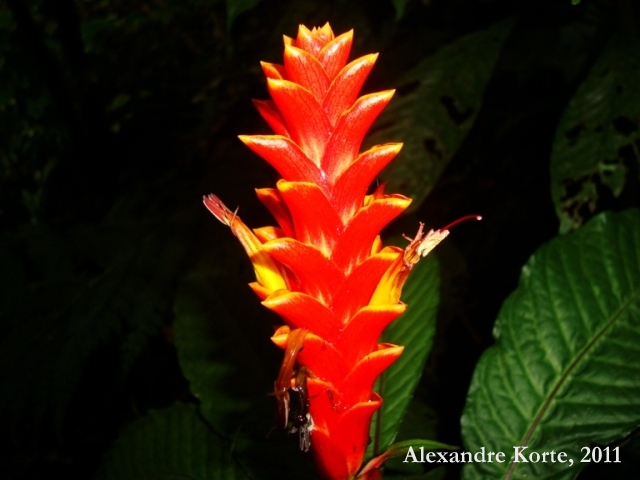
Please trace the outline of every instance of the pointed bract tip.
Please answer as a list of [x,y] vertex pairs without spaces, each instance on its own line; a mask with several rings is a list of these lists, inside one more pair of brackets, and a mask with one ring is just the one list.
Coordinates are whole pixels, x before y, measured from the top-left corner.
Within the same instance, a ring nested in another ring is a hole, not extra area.
[[333,40],[335,37],[334,33],[328,21],[322,26],[317,29],[318,33],[317,33],[319,37],[324,37],[323,40],[328,41],[326,42]]

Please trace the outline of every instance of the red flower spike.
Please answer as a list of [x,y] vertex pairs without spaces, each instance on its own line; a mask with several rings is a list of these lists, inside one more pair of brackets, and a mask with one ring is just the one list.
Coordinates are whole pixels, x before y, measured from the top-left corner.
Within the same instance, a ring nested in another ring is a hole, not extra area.
[[[274,188],[257,189],[258,196],[275,218],[279,226],[250,229],[213,194],[204,198],[205,206],[239,238],[255,268],[257,281],[250,285],[265,306],[280,315],[286,325],[279,328],[271,340],[286,352],[272,394],[277,400],[278,426],[289,426],[289,389],[297,392],[306,411],[298,412],[295,419],[302,449],[310,447],[322,477],[331,480],[354,480],[361,466],[369,438],[371,417],[383,401],[372,389],[376,378],[402,354],[402,346],[377,343],[381,332],[407,308],[400,300],[401,290],[414,264],[448,235],[447,228],[423,233],[423,224],[406,248],[382,247],[379,232],[408,206],[411,200],[398,194],[386,195],[382,184],[370,196],[365,193],[380,171],[399,153],[402,144],[378,145],[361,154],[360,145],[367,130],[392,97],[393,90],[359,96],[359,91],[375,62],[378,54],[366,55],[347,64],[353,38],[352,30],[336,37],[328,24],[310,30],[301,24],[296,38],[284,37],[284,64],[262,63],[272,101],[254,101],[256,108],[276,134],[239,136],[246,145],[272,165],[282,178]],[[381,478],[378,468],[374,477],[367,473],[364,478]]]
[[274,226],[267,226],[254,229],[253,232],[260,242],[265,243],[269,241],[278,239],[286,237],[282,229]]
[[303,287],[303,292],[315,297],[326,305],[330,305],[333,296],[337,291],[344,278],[344,273],[340,271],[334,263],[322,253],[320,249],[315,246],[303,243],[291,238],[284,238],[271,241],[263,245],[263,249],[275,260],[290,269]]
[[[315,183],[289,182],[280,180],[276,185],[291,214],[295,230],[296,238],[303,242],[319,247],[325,255],[330,256],[336,241],[343,228],[340,218],[332,207],[320,188]],[[313,204],[313,209],[308,207]]]
[[300,85],[306,88],[312,93],[315,98],[323,98],[329,86],[329,78],[323,67],[315,57],[303,50],[292,46],[286,46],[284,56],[284,65],[287,77],[291,81]]
[[376,146],[358,156],[356,160],[339,176],[335,183],[335,187],[333,193],[332,203],[335,208],[340,209],[342,216],[352,217],[355,213],[355,209],[359,208],[366,191],[377,175],[397,154],[402,147],[401,143]]
[[289,136],[289,132],[282,116],[273,101],[262,100],[253,100],[254,105],[260,114],[267,123],[274,131],[278,135]]
[[349,272],[357,265],[361,263],[370,255],[372,245],[381,229],[408,207],[410,200],[400,195],[392,195],[374,201],[358,210],[344,230],[336,247],[336,253],[333,257],[335,262],[345,271]]
[[355,365],[357,361],[377,348],[377,341],[385,327],[403,313],[406,309],[406,305],[402,304],[395,305],[375,306],[369,305],[360,309],[349,321],[342,334],[336,346],[343,354],[343,360],[345,364],[351,365]]
[[268,79],[267,83],[269,91],[276,105],[285,121],[293,141],[297,143],[305,154],[319,166],[332,129],[326,114],[311,92],[302,86],[286,80],[280,80]]
[[390,101],[394,91],[386,91],[360,97],[355,103],[341,114],[333,131],[330,139],[323,152],[321,165],[331,180],[335,180],[351,163],[358,155],[360,145],[368,129],[379,114]]
[[332,337],[340,332],[341,326],[340,321],[329,308],[308,295],[297,292],[289,292],[284,290],[280,290],[267,297],[262,303],[268,308],[272,310],[282,317],[285,322],[293,329],[298,329],[303,328],[314,332],[315,334],[331,343],[338,341]]
[[342,319],[345,324],[350,322],[352,316],[364,305],[368,304],[382,277],[389,268],[395,261],[401,252],[391,250],[393,247],[385,247],[383,251],[372,255],[354,269],[341,286],[339,292],[334,298],[333,309],[337,316]]
[[325,180],[323,172],[311,161],[293,141],[285,136],[273,135],[275,136],[263,136],[259,135],[251,136],[244,136],[239,136],[241,141],[272,165],[284,179],[292,181],[305,181],[314,183],[320,185],[325,185]]
[[338,36],[324,46],[318,55],[318,59],[324,68],[330,78],[334,78],[347,62],[352,44],[353,36],[353,29]]
[[[265,62],[260,62],[262,67],[263,72],[266,78],[277,79],[281,80],[286,79],[286,73],[283,65],[281,65]],[[264,102],[266,101],[254,100],[254,102]]]
[[262,203],[264,204],[274,217],[287,237],[294,237],[294,228],[289,211],[284,203],[278,190],[270,188],[263,188],[261,189],[256,189],[256,194]]
[[371,54],[354,61],[344,67],[334,79],[325,96],[324,95],[323,106],[328,115],[332,125],[335,125],[340,114],[354,103],[361,88],[366,78],[370,72],[377,58],[377,54]]

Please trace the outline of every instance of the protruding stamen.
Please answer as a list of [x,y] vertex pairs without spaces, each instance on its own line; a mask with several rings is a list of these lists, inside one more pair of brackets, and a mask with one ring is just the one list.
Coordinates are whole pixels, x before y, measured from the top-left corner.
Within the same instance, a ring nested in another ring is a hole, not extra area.
[[262,244],[256,236],[241,220],[237,215],[238,209],[231,212],[218,197],[212,194],[203,197],[203,201],[208,210],[221,222],[231,228],[233,234],[238,238],[253,264],[258,282],[272,292],[284,288],[288,288],[286,277],[280,269],[278,265],[262,247]]
[[465,221],[470,220],[478,220],[478,221],[482,220],[482,216],[478,215],[472,215],[467,215],[460,218],[437,230],[442,231],[449,230],[453,227]]

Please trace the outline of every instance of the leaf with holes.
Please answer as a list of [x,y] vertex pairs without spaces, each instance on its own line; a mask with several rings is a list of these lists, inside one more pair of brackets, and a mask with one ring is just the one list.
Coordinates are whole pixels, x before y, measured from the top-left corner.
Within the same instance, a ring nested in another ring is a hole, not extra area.
[[561,119],[555,138],[551,159],[551,182],[552,198],[561,223],[559,232],[564,233],[578,227],[604,204],[610,203],[610,199],[619,197],[625,187],[637,188],[639,178],[629,175],[631,171],[637,171],[640,160],[640,40],[617,32],[604,49],[585,82],[579,88],[569,104]]
[[[374,452],[375,445],[370,446],[367,456],[372,456],[384,450],[394,441],[414,391],[420,379],[424,365],[433,343],[437,309],[439,302],[439,270],[437,258],[430,254],[416,265],[403,289],[402,301],[409,305],[407,311],[387,328],[383,335],[383,341],[405,346],[403,353],[384,374],[378,391],[385,398],[379,414],[374,416],[371,428],[371,437],[376,438],[379,430],[378,442],[379,452]],[[381,421],[380,428],[376,425]]]
[[[462,420],[464,445],[468,451],[501,451],[507,454],[506,463],[468,463],[462,472],[465,479],[488,478],[574,478],[583,467],[581,448],[590,444],[605,445],[628,434],[640,424],[640,405],[637,400],[640,395],[640,210],[633,209],[620,213],[602,213],[574,234],[557,238],[539,249],[523,268],[519,286],[504,302],[493,332],[497,343],[482,356],[475,371]],[[513,461],[514,446],[529,447],[524,453],[565,452],[573,464],[554,462],[526,463]]]
[[472,33],[443,48],[434,55],[419,64],[404,76],[393,100],[376,123],[367,144],[372,145],[387,142],[391,139],[404,142],[404,146],[400,156],[381,174],[389,186],[388,191],[398,191],[415,199],[411,207],[415,209],[421,204],[436,183],[438,177],[452,157],[470,130],[482,103],[484,92],[503,44],[512,27],[512,21],[504,21],[488,29]]

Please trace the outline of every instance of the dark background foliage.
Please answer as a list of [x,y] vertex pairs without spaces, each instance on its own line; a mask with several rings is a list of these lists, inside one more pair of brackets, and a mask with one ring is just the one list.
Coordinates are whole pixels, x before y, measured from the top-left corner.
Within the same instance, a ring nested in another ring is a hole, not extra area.
[[[201,195],[214,192],[235,208],[250,227],[272,223],[251,189],[274,184],[277,174],[239,143],[236,135],[268,132],[249,100],[267,96],[259,61],[281,61],[282,33],[294,36],[300,23],[312,26],[330,21],[335,33],[356,29],[352,57],[376,51],[381,55],[364,91],[392,88],[420,61],[463,36],[509,18],[515,19],[489,79],[480,111],[465,112],[443,99],[453,122],[463,123],[465,115],[475,114],[475,122],[459,148],[419,195],[427,198],[387,232],[413,234],[419,219],[436,228],[470,212],[484,215],[483,222],[459,225],[438,251],[442,274],[437,336],[417,393],[429,406],[437,440],[460,445],[460,417],[474,364],[492,342],[491,329],[502,301],[516,286],[522,265],[537,247],[557,234],[559,224],[552,201],[549,159],[561,115],[612,33],[623,28],[637,35],[640,12],[632,0],[586,0],[575,6],[567,1],[435,0],[410,1],[218,0],[8,0],[0,5],[0,354],[2,437],[0,476],[8,479],[89,478],[122,427],[145,412],[179,402],[198,403],[181,371],[174,343],[173,303],[193,265],[207,258],[215,272],[200,278],[200,290],[209,291],[216,316],[242,319],[242,325],[220,330],[221,341],[233,342],[237,355],[263,358],[266,373],[276,375],[279,352],[267,340],[276,319],[261,306],[245,284],[251,280],[251,268],[234,238],[201,207]],[[631,179],[616,196],[598,183],[598,204],[581,215],[640,204],[636,157],[632,148],[620,153]],[[246,375],[227,387],[231,398],[241,398],[243,388],[269,390],[269,383],[256,385]],[[424,141],[425,152],[433,151],[433,143]]]

